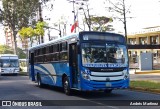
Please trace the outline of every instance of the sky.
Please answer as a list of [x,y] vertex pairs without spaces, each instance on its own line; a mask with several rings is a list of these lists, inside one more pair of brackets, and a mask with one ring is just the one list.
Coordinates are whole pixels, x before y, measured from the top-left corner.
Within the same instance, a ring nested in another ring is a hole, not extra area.
[[[159,0],[125,0],[126,2],[126,8],[130,10],[130,13],[127,14],[127,30],[128,34],[134,32],[139,31],[143,28],[147,27],[160,26],[160,4]],[[43,10],[43,16],[44,20],[48,18],[50,18],[50,21],[45,21],[49,23],[49,26],[53,27],[54,23],[58,23],[62,16],[65,17],[64,23],[65,21],[67,24],[67,29],[68,33],[70,32],[71,24],[73,24],[73,20],[74,16],[72,12],[73,8],[72,3],[70,3],[66,0],[54,0],[56,1],[51,0],[51,1],[54,5],[52,10],[51,11],[47,9],[46,8],[44,5]],[[110,5],[104,3],[105,0],[89,0],[89,4],[90,14],[93,15],[104,16],[111,17],[117,15],[116,13],[108,13],[107,9],[104,7],[108,7]],[[117,32],[123,32],[124,30],[123,22],[118,20],[119,19],[114,19],[112,23]],[[78,14],[78,20],[81,21],[81,19],[84,19],[83,11],[79,9]],[[3,36],[3,40],[0,40],[0,44],[3,43],[4,43],[4,38],[3,29],[0,25],[0,35]],[[59,32],[51,31],[51,34],[57,35],[58,33]],[[80,24],[82,27],[83,28],[82,22],[80,22]],[[78,7],[79,6],[75,6],[76,11]],[[110,0],[113,1],[119,1],[117,0]],[[119,16],[117,17],[121,17],[123,16]],[[57,29],[59,28],[57,27],[56,27]]]
[[134,17],[131,19],[127,19],[128,21],[128,28],[129,32],[133,32],[138,30],[139,29],[147,27],[159,26],[160,24],[160,2],[157,2],[160,0],[130,0],[131,8],[131,17]]
[[[143,28],[148,27],[159,26],[160,24],[160,2],[157,2],[160,0],[125,0],[126,2],[126,7],[127,11],[129,8],[130,13],[127,13],[127,29],[128,33],[130,33],[138,31]],[[60,19],[60,16],[67,16],[67,23],[72,24],[73,22],[73,16],[72,9],[73,11],[72,3],[70,3],[66,0],[55,0],[54,5],[55,3],[54,8],[52,12],[51,23],[52,23],[59,20],[57,19]],[[105,0],[88,0],[90,1],[89,4],[90,13],[91,15],[106,16],[108,17],[117,16],[116,13],[109,13],[105,7],[107,7],[110,5],[104,3]],[[114,19],[113,23],[112,23],[114,27],[117,31],[123,32],[124,30],[123,22],[117,19]],[[84,19],[84,16],[80,15],[81,13],[82,15],[82,11],[79,10],[79,21],[83,17]],[[117,17],[121,18],[124,16],[119,16]],[[117,0],[110,0],[113,1],[119,1]],[[45,12],[46,14],[48,13],[46,12]]]

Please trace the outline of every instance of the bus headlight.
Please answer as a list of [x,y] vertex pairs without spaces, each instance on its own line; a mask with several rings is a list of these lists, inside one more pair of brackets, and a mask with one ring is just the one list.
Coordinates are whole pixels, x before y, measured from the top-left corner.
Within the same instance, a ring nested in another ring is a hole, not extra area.
[[128,79],[129,77],[129,73],[127,69],[126,69],[124,70],[123,71],[124,79]]
[[81,74],[83,78],[89,81],[90,79],[90,71],[88,70],[84,70],[86,71],[81,71]]

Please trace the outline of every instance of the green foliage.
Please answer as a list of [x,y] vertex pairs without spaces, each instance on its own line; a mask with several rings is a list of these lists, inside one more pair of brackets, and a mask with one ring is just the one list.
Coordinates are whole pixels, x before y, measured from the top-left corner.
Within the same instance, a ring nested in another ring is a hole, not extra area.
[[47,25],[46,22],[44,22],[38,21],[36,24],[36,28],[43,28]]
[[40,21],[36,23],[36,27],[35,28],[29,27],[21,27],[23,28],[18,31],[18,32],[20,36],[22,39],[31,38],[35,36],[43,36],[45,32],[44,28],[47,24],[44,22],[40,22]]
[[36,12],[39,5],[37,4],[39,4],[39,0],[1,0],[2,2],[2,9],[0,9],[0,14],[1,18],[0,19],[3,25],[8,26],[11,30],[13,34],[14,44],[14,53],[17,54],[17,45],[16,40],[17,30],[22,29],[20,28],[25,27],[29,25],[29,20],[30,22],[32,18],[36,16]]
[[150,89],[160,89],[160,83],[152,81],[131,81],[130,84],[131,87],[138,87]]
[[90,19],[92,24],[101,25],[103,25],[109,22],[112,22],[113,21],[112,18],[104,17],[106,16],[94,17],[92,15]]
[[0,45],[0,54],[13,54],[14,53],[12,48],[8,46],[4,45]]
[[104,16],[96,17],[91,16],[90,19],[93,26],[93,30],[96,31],[104,31],[102,32],[113,30],[111,27],[106,25],[108,22],[113,22],[113,20],[114,19],[110,18]]
[[20,29],[19,31],[20,32],[18,32],[22,39],[30,38],[31,37],[35,35],[34,30],[32,27],[22,27],[21,31]]
[[[8,46],[4,45],[0,45],[0,54],[13,54],[14,52],[12,48]],[[18,48],[17,49],[19,58],[26,58],[26,54],[24,53],[22,49]]]
[[22,59],[26,58],[27,54],[23,52],[25,51],[21,50],[23,49],[17,48],[19,58]]
[[5,24],[9,25],[13,30],[13,27],[17,27],[15,28],[20,29],[23,27],[27,26],[29,23],[29,19],[33,18],[35,15],[36,11],[38,7],[39,0],[2,0],[3,9],[2,12],[3,19],[5,23]]
[[38,36],[44,36],[45,30],[44,32],[44,27],[47,26],[46,22],[40,22],[40,21],[36,23],[36,28],[34,30],[35,35]]

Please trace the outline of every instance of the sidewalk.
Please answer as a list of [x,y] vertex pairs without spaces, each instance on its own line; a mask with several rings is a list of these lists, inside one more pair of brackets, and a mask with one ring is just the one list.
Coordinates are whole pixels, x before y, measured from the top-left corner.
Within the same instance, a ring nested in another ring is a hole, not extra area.
[[134,70],[136,69],[129,69],[129,73],[132,74],[156,74],[160,75],[160,70],[144,70],[142,71],[138,69]]

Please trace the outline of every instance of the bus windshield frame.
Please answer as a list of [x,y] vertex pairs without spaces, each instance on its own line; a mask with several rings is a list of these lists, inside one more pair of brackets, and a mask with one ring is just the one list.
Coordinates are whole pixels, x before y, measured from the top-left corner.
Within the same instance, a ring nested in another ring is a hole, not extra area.
[[[85,35],[84,34],[85,38],[84,37],[82,38],[86,39],[81,42],[81,50],[82,66],[85,67],[98,67],[113,68],[128,67],[128,60],[126,44],[125,45],[124,37],[113,35],[115,38],[116,40],[114,40],[115,39],[110,40],[103,40],[102,42],[101,38],[100,39],[100,40],[96,39],[95,41],[95,34],[93,40],[91,37],[92,36],[91,34],[90,36],[90,40],[85,37],[89,36],[89,35]],[[108,39],[103,37],[108,37],[106,36],[108,35],[99,35],[97,33],[97,36],[101,37],[101,36],[105,39]],[[115,41],[120,38],[121,42],[119,42]]]
[[19,63],[18,59],[1,59],[1,66],[2,68],[15,67],[19,67]]

